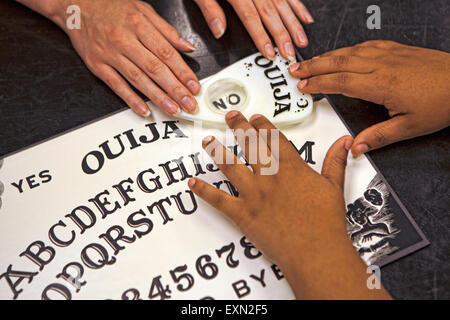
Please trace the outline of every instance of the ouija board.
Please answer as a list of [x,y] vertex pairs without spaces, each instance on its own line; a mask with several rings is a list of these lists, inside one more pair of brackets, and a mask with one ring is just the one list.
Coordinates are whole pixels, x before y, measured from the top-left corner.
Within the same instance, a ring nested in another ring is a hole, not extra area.
[[[0,299],[290,299],[294,296],[280,269],[264,257],[222,214],[194,195],[187,186],[189,177],[199,177],[221,189],[233,194],[235,189],[201,148],[201,139],[210,134],[223,141],[231,133],[216,126],[202,126],[189,120],[173,119],[153,107],[152,118],[144,119],[126,109],[5,157],[1,160],[0,177]],[[346,216],[349,236],[365,263],[382,266],[426,246],[428,242],[398,198],[367,156],[356,159],[349,157],[346,173],[345,197],[348,209]],[[299,122],[282,129],[299,153],[314,170],[320,171],[325,154],[334,141],[350,133],[328,100],[315,101],[310,113]],[[243,155],[235,144],[226,146],[239,155]]]

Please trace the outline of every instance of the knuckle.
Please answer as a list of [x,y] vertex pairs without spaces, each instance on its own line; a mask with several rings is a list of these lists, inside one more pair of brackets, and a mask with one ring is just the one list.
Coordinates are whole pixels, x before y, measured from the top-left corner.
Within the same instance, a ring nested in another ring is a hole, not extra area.
[[343,68],[344,67],[348,64],[349,56],[339,55],[337,56],[332,57],[332,60],[331,60],[334,65],[335,66],[339,69]]
[[144,70],[147,74],[152,75],[157,75],[163,73],[165,69],[165,67],[161,62],[156,59],[150,61],[144,66]]
[[119,82],[113,77],[112,76],[108,76],[103,79],[106,84],[110,87],[112,91],[117,92],[119,90],[120,86]]
[[255,10],[245,10],[242,12],[242,16],[245,22],[246,21],[250,21],[255,20],[257,16],[256,12],[253,11]]
[[315,60],[308,60],[301,63],[301,67],[300,70],[302,71],[306,71],[306,73],[311,75],[312,73],[313,67],[314,69]]
[[368,40],[370,41],[365,41],[361,43],[355,45],[355,47],[361,47],[368,46],[376,44],[376,40]]
[[412,120],[410,120],[402,123],[402,127],[401,129],[407,133],[416,133],[422,131],[424,131],[419,129],[421,127],[420,122]]
[[265,4],[261,6],[260,11],[261,16],[269,17],[273,15],[273,8],[268,4],[271,2],[265,2]]
[[373,135],[377,144],[381,146],[387,144],[388,139],[387,138],[385,133],[379,128],[375,128],[373,132]]
[[128,80],[133,84],[137,84],[140,80],[142,77],[142,73],[138,70],[130,70],[128,76]]
[[212,14],[215,13],[217,7],[217,3],[216,5],[215,1],[205,1],[203,4],[204,9],[208,14]]
[[339,87],[340,92],[344,92],[347,86],[348,80],[349,80],[349,76],[348,75],[344,73],[341,73],[337,75],[338,89]]
[[360,53],[365,50],[365,48],[361,46],[354,46],[352,47],[351,47],[350,51],[350,55],[356,55]]
[[337,156],[335,157],[334,157],[332,162],[331,163],[332,168],[337,169],[341,168],[346,166],[347,162],[347,158],[341,156]]
[[159,57],[164,61],[171,60],[174,55],[174,51],[171,47],[167,45],[163,45],[156,49],[156,52],[158,56]]
[[143,20],[144,18],[144,14],[140,12],[134,12],[126,15],[126,19],[130,24],[135,26],[140,24]]
[[178,31],[173,27],[169,25],[166,28],[166,35],[171,38],[173,39],[177,39],[177,40],[181,37]]
[[109,40],[112,44],[118,46],[122,46],[126,44],[127,43],[124,33],[121,29],[116,27],[111,27],[106,33]]
[[152,6],[148,3],[144,1],[139,1],[137,4],[139,8],[144,8],[152,12],[153,13],[155,13],[155,11]]
[[223,208],[225,205],[225,201],[224,197],[223,197],[218,193],[216,193],[213,201],[214,201],[218,208]]

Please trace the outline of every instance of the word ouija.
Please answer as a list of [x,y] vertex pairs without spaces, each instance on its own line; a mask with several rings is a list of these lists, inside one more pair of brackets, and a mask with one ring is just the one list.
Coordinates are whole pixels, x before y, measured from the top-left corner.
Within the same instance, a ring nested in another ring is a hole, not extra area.
[[163,136],[158,129],[157,123],[149,123],[145,126],[150,129],[149,135],[145,135],[136,136],[133,129],[128,130],[115,136],[114,137],[115,142],[106,141],[101,143],[99,146],[99,150],[95,150],[91,151],[84,156],[81,165],[83,172],[87,174],[94,174],[101,170],[105,163],[105,160],[113,160],[121,156],[126,150],[126,144],[130,151],[131,150],[141,147],[143,145],[152,143],[160,139],[169,139],[171,134],[179,138],[188,138],[177,126],[175,121],[161,121],[164,125]]
[[271,80],[270,85],[273,92],[273,96],[275,99],[275,108],[273,118],[280,114],[286,111],[289,111],[291,107],[291,101],[290,103],[291,96],[290,92],[283,92],[282,89],[288,87],[288,83],[279,66],[274,65],[274,61],[268,59],[261,55],[256,57],[254,61],[256,65],[265,69],[264,74],[267,79]]

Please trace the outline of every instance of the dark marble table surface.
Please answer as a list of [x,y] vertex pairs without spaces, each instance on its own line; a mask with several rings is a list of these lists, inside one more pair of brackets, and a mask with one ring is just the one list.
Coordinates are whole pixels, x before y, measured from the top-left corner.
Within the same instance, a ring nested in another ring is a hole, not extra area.
[[[75,127],[124,107],[124,103],[100,81],[89,72],[73,49],[66,35],[51,22],[11,0],[0,1],[0,157],[6,154]],[[397,144],[370,153],[374,161],[431,242],[431,246],[384,267],[381,274],[383,283],[396,299],[450,299],[450,152],[449,128],[434,134]],[[308,58],[326,51],[372,39],[386,39],[450,52],[450,0],[425,1],[421,0],[374,1],[358,0],[304,0],[317,22],[306,28],[310,41],[309,48],[299,50],[303,57]],[[221,40],[216,40],[210,33],[198,9],[192,0],[155,0],[150,2],[160,14],[176,27],[183,35],[194,43],[198,49],[185,58],[194,71],[202,78],[214,73],[256,50],[247,34],[230,7],[225,1],[220,1],[226,11],[229,29]],[[357,133],[371,124],[387,119],[387,114],[383,108],[364,101],[338,96],[331,96],[337,108],[352,130]],[[382,24],[380,30],[367,30],[366,25],[366,7],[371,4],[380,5]]]

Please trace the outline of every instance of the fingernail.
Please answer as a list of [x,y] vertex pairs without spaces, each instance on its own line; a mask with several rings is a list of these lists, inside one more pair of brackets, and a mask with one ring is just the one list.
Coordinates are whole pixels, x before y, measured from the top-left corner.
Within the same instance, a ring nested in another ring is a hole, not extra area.
[[237,111],[231,111],[227,113],[226,117],[229,121],[230,120],[235,117],[239,114]]
[[307,23],[311,24],[309,23],[314,23],[314,19],[313,18],[308,11],[305,11],[304,13],[304,17],[307,22]]
[[167,113],[172,114],[172,115],[177,113],[179,109],[178,110],[178,106],[174,104],[174,103],[169,100],[164,100],[166,101],[163,101],[161,106],[164,112],[165,111]]
[[297,33],[297,37],[299,41],[302,45],[306,45],[307,43],[307,38],[305,32],[303,30],[299,30]]
[[181,100],[181,102],[185,109],[191,112],[193,112],[196,110],[197,106],[196,101],[190,96],[184,96]]
[[290,72],[294,72],[298,70],[300,67],[300,63],[294,63],[296,64],[292,64],[289,68]]
[[146,118],[150,116],[151,115],[151,111],[148,109],[146,113],[144,114],[143,115],[144,118]]
[[258,114],[254,114],[250,119],[250,121],[253,121],[261,117],[263,115]]
[[192,52],[193,51],[196,49],[194,45],[192,43],[181,37],[180,37],[179,41],[185,46],[189,48]]
[[355,147],[355,153],[353,153],[353,157],[356,158],[357,158],[361,155],[364,154],[369,151],[369,148],[367,144],[360,144]]
[[190,178],[188,181],[188,186],[191,188],[193,188],[196,182],[197,181],[193,178]]
[[211,143],[214,139],[214,137],[212,136],[208,136],[206,137],[202,140],[202,144],[204,148],[205,147]]
[[218,39],[224,34],[225,30],[223,25],[220,19],[218,18],[216,18],[212,20],[209,25],[211,30],[214,35],[216,39]]
[[194,94],[196,94],[198,93],[200,89],[200,85],[197,81],[191,80],[190,79],[187,83],[187,86],[190,91]]
[[267,58],[272,59],[276,58],[275,57],[275,51],[272,45],[270,44],[266,44],[264,48],[265,52]]
[[307,79],[303,79],[305,80],[301,80],[298,85],[298,88],[301,89],[302,89],[307,85],[308,81]]
[[139,103],[137,106],[138,112],[141,116],[146,117],[150,116],[151,112],[149,109],[149,108],[146,103]]
[[349,139],[345,140],[344,144],[344,148],[348,151],[350,150],[353,142],[352,139]]
[[284,44],[284,46],[287,56],[288,60],[293,61],[291,60],[295,60],[295,52],[293,46],[290,42],[288,42]]
[[366,144],[360,144],[356,146],[356,148],[359,152],[359,153],[363,154],[369,151],[369,146]]

